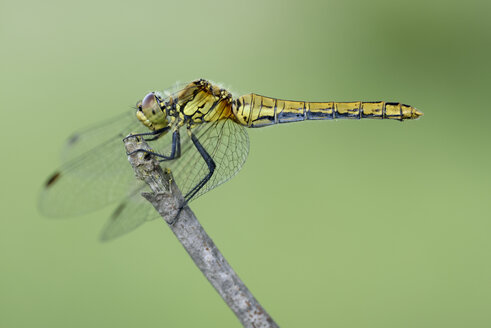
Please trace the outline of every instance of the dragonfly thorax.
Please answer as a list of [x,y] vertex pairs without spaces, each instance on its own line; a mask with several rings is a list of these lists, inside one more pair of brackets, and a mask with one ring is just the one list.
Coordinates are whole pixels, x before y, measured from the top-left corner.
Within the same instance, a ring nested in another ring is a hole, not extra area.
[[146,126],[151,130],[157,130],[168,126],[167,113],[163,104],[163,103],[155,93],[151,92],[144,97],[137,105],[138,110],[136,114],[137,118]]

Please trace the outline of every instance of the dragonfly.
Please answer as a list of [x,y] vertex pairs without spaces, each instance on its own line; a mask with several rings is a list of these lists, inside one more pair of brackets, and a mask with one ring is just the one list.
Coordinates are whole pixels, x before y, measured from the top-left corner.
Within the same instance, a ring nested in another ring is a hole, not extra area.
[[129,134],[142,137],[151,145],[153,151],[147,151],[159,159],[163,167],[170,169],[179,188],[184,196],[186,204],[232,178],[243,166],[249,151],[249,141],[246,128],[256,128],[279,124],[309,120],[370,119],[413,120],[424,114],[412,106],[396,102],[377,101],[373,102],[314,102],[285,100],[263,96],[253,93],[235,97],[227,90],[204,79],[199,79],[171,92],[150,92],[140,101],[133,110],[74,134],[68,139],[62,153],[62,165],[47,180],[42,189],[39,201],[39,208],[44,215],[51,217],[66,217],[84,214],[101,208],[111,203],[118,203],[100,236],[103,241],[118,237],[157,217],[154,208],[140,196],[148,187],[142,182],[137,180],[123,150],[121,141]]

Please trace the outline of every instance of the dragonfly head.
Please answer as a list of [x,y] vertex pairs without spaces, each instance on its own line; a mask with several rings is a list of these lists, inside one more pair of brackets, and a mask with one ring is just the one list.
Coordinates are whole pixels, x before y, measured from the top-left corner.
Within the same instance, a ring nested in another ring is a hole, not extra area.
[[162,99],[157,95],[153,91],[144,97],[143,100],[137,103],[137,111],[136,115],[139,120],[146,126],[151,130],[157,130],[168,126],[167,114],[165,109],[165,105]]

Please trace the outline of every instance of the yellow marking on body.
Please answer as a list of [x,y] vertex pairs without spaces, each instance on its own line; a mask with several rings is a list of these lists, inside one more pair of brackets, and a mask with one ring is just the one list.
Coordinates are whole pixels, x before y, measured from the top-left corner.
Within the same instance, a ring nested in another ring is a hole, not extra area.
[[415,108],[411,107],[412,106],[402,104],[402,119],[416,119],[423,115],[423,113],[419,111]]
[[250,112],[251,112],[251,108],[252,94],[247,94],[249,95],[244,95],[238,98],[241,104],[238,109],[237,113],[235,113],[238,122],[243,125],[248,126],[249,126],[250,121],[251,117]]
[[358,116],[361,105],[361,102],[337,102],[336,105],[336,113],[340,115],[341,116],[348,116],[346,115],[353,116]]
[[332,102],[310,102],[309,105],[309,112],[315,114],[319,114],[332,115],[332,114],[334,107],[334,103]]
[[400,119],[401,117],[401,104],[397,103],[386,103],[385,109],[384,118],[391,118]]
[[372,117],[373,118],[378,119],[376,118],[382,119],[383,113],[383,109],[385,105],[385,102],[372,102],[374,103],[368,102],[363,102],[362,105],[362,109],[363,115]]
[[230,117],[231,111],[231,102],[227,99],[221,99],[214,109],[209,111],[204,117],[204,120],[208,122],[212,122],[217,121],[221,119]]
[[259,117],[261,109],[260,102],[261,104],[261,100],[260,98],[258,102],[257,99],[257,95],[253,94],[252,94],[250,110],[249,121],[248,123],[250,124],[256,121]]
[[263,119],[267,119],[271,121],[274,121],[275,117],[275,99],[267,97],[262,97],[261,103],[262,105],[260,116]]
[[304,113],[303,112],[304,102],[298,101],[283,101],[284,103],[282,113],[287,114],[297,114],[300,112]]

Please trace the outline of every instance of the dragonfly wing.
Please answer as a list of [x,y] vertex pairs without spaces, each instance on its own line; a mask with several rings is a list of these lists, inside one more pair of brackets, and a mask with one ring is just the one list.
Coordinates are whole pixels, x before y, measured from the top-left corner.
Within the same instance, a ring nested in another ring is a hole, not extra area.
[[106,125],[103,124],[74,135],[67,143],[64,154],[64,163],[49,179],[41,192],[39,206],[42,213],[51,217],[64,217],[87,213],[100,208],[108,204],[125,198],[141,183],[136,180],[132,169],[128,163],[121,137],[133,132],[139,132],[141,124],[132,116],[124,115]]
[[118,205],[118,206],[111,216],[103,230],[100,237],[101,241],[108,241],[121,236],[135,229],[145,222],[158,218],[159,215],[151,204],[141,196],[141,192],[147,189],[150,190],[146,187],[141,188],[133,195]]
[[[229,119],[200,125],[192,130],[202,145],[215,162],[216,166],[215,172],[209,181],[194,195],[193,200],[228,180],[232,177],[240,170],[244,163],[248,154],[249,146],[249,141],[247,133],[244,127],[237,124]],[[185,195],[197,185],[209,172],[208,166],[189,138],[186,131],[181,131],[181,135],[187,136],[183,140],[181,152],[181,157],[175,160],[161,163],[162,167],[166,167],[170,168],[182,194]]]
[[86,213],[100,208],[110,203],[121,199],[128,195],[129,189],[135,182],[134,174],[127,162],[121,140],[117,138],[101,145],[89,152],[62,165],[47,182],[41,194],[40,201],[40,209],[43,214],[53,217],[63,217]]
[[141,123],[138,122],[135,115],[135,110],[131,110],[123,113],[85,129],[73,133],[67,140],[62,150],[61,155],[62,164],[68,162],[97,147],[106,141],[116,138],[120,140],[124,138],[128,134],[140,128]]

